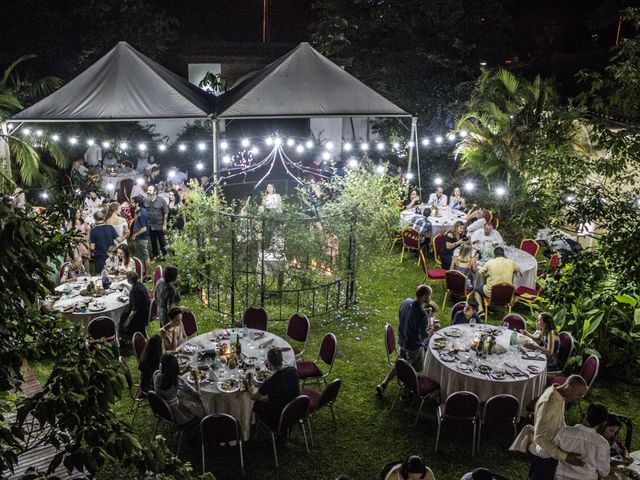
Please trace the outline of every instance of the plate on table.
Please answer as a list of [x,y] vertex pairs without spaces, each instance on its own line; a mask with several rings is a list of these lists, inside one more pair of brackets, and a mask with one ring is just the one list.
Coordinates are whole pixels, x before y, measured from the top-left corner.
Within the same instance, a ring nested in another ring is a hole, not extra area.
[[528,371],[533,374],[537,374],[541,372],[542,370],[541,368],[535,365],[531,365],[527,366],[527,368]]
[[503,380],[505,377],[506,379],[506,373],[502,371],[498,371],[494,370],[490,372],[490,374],[491,378],[497,380]]
[[89,311],[96,312],[102,311],[106,309],[106,305],[104,303],[98,302],[92,302],[94,303],[90,303],[88,307]]
[[461,335],[461,330],[457,328],[453,327],[455,328],[450,328],[445,331],[444,334],[450,337],[460,337]]
[[492,369],[489,365],[483,364],[482,364],[477,367],[478,372],[482,374],[489,374],[491,371],[492,373]]
[[474,367],[473,366],[471,363],[466,362],[462,362],[458,364],[458,370],[464,373],[468,373],[472,372]]
[[124,295],[119,295],[117,298],[117,300],[123,303],[127,303],[129,299],[128,296]]
[[445,362],[452,362],[458,359],[452,354],[448,352],[442,352],[439,357],[440,359],[441,360]]
[[191,343],[186,343],[181,346],[181,350],[186,353],[190,354],[195,352],[199,350],[198,346],[195,345]]
[[254,367],[258,362],[258,358],[257,357],[249,356],[245,356],[244,359],[243,363],[248,366],[250,367]]
[[218,382],[217,385],[219,390],[224,393],[230,393],[237,392],[240,388],[240,382],[235,379],[228,379]]
[[446,342],[443,340],[434,340],[432,347],[436,350],[440,350],[446,347]]
[[200,382],[204,381],[207,375],[207,371],[197,370],[192,370],[194,371],[189,372],[185,375],[186,379],[189,383],[194,384],[195,382],[194,373],[196,378],[197,377]]
[[256,372],[254,376],[253,375],[253,380],[256,385],[260,385],[269,378],[271,377],[272,373],[271,371],[267,370],[261,370],[257,372]]

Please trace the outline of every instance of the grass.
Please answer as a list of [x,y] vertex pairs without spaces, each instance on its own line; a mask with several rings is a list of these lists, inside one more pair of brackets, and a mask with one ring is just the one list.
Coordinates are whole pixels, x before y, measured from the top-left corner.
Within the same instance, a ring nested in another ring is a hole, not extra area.
[[[388,371],[383,342],[383,326],[388,321],[397,329],[397,307],[402,300],[413,295],[416,285],[422,281],[422,275],[412,256],[400,264],[398,255],[391,255],[369,264],[361,270],[358,291],[358,304],[346,313],[312,321],[311,337],[307,358],[314,358],[324,332],[333,331],[338,337],[338,353],[331,378],[342,378],[343,386],[335,406],[338,428],[334,429],[329,411],[321,411],[312,421],[315,445],[310,454],[305,452],[301,431],[296,432],[284,448],[279,448],[280,467],[275,470],[270,441],[264,433],[258,440],[253,439],[245,444],[246,479],[332,479],[343,473],[355,479],[377,479],[382,467],[389,462],[402,459],[411,454],[422,454],[438,480],[457,480],[465,473],[481,465],[512,480],[526,479],[528,466],[524,456],[509,453],[507,449],[512,439],[509,425],[489,427],[484,431],[481,451],[472,459],[470,429],[451,425],[442,432],[439,453],[434,453],[436,427],[433,404],[425,407],[417,426],[413,426],[418,403],[402,403],[390,413],[390,409],[397,387],[393,382],[382,399],[375,396],[375,387]],[[610,410],[631,417],[637,426],[640,419],[639,388],[599,378],[586,400],[603,402]],[[219,448],[208,453],[209,467],[218,480],[239,478],[239,462],[237,448]],[[195,297],[184,301],[196,311],[201,332],[224,326],[221,316],[202,308]],[[151,438],[155,421],[147,407],[140,409],[134,428],[142,441]],[[200,471],[200,445],[196,442],[184,444],[180,457],[192,463],[196,471]],[[98,476],[104,479],[129,478],[128,473],[109,467]],[[115,405],[116,411],[129,421],[131,401],[127,397]],[[271,322],[270,331],[283,336],[286,322]],[[434,300],[441,303],[443,295],[441,287],[435,286]],[[578,422],[578,411],[576,407],[569,412],[570,423]],[[36,365],[36,371],[44,380],[47,367]],[[129,354],[130,369],[136,375],[135,359]],[[448,310],[440,316],[444,326],[448,323]],[[640,445],[637,433],[633,440],[633,449],[637,450]],[[174,449],[178,438],[172,436],[169,443]],[[494,324],[501,318],[499,312],[491,317]],[[528,310],[525,306],[519,313],[528,316]],[[153,334],[158,327],[155,323],[149,330]]]

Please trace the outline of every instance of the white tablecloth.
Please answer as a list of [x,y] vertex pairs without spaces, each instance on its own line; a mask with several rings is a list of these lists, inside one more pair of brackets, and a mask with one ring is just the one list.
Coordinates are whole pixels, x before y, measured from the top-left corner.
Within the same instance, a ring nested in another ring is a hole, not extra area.
[[[102,173],[101,181],[103,190],[115,198],[114,196],[116,191],[120,190],[120,184],[122,180],[126,179],[130,179],[134,181],[143,175],[138,172],[134,171],[128,171],[124,172],[112,174],[105,172]],[[113,189],[108,188],[109,184],[113,186]]]
[[[107,305],[105,309],[98,311],[92,311],[88,309],[84,312],[62,313],[65,318],[81,322],[86,329],[90,321],[95,318],[103,316],[109,316],[115,323],[117,332],[119,324],[120,317],[128,305],[128,295],[117,288],[124,284],[126,280],[112,283],[109,295],[98,297],[92,297],[79,295],[80,290],[84,290],[91,280],[97,285],[101,285],[101,277],[97,277],[84,277],[83,280],[60,285],[55,290],[64,295],[52,305],[55,311],[61,311],[72,305],[77,305],[95,301],[101,302]],[[70,286],[72,291],[70,295],[64,294],[66,285]]]
[[[505,257],[512,260],[518,264],[520,271],[514,274],[512,282],[516,288],[523,286],[533,289],[537,288],[536,287],[537,270],[538,264],[536,258],[524,251],[512,246],[507,246],[503,245],[505,252]],[[474,247],[483,252],[483,256],[478,263],[479,268],[485,264],[482,258],[486,259],[487,252],[492,252],[496,245],[474,245]]]
[[[438,217],[431,216],[427,217],[432,226],[432,237],[440,233],[443,233],[447,231],[458,221],[466,222],[466,215],[464,212],[449,208],[450,207],[438,207]],[[407,210],[403,210],[400,214],[400,227],[411,226],[410,220],[416,213],[415,208]],[[422,204],[417,207],[421,210],[430,206]]]
[[[526,406],[534,399],[541,395],[546,386],[546,360],[526,360],[520,351],[486,355],[487,359],[480,359],[472,349],[467,352],[460,351],[453,356],[458,358],[450,363],[439,358],[443,352],[448,351],[456,344],[464,348],[469,348],[479,329],[497,329],[503,333],[497,336],[496,344],[508,349],[511,332],[501,327],[482,325],[474,326],[464,325],[443,328],[430,339],[424,365],[424,374],[434,381],[440,384],[442,401],[451,394],[460,391],[470,391],[478,395],[481,402],[485,402],[491,397],[498,394],[511,394],[520,402],[520,409],[521,415],[526,415]],[[518,368],[527,377],[519,376],[515,378],[507,374],[503,380],[491,379],[476,370],[467,373],[459,370],[459,363],[465,361],[468,354],[469,362],[486,364],[493,368],[498,366],[507,364],[517,367],[505,367],[507,371],[516,372]],[[446,348],[439,350],[434,349],[434,344],[437,340],[446,342]],[[460,330],[461,336],[456,338],[447,336],[454,329]],[[531,364],[540,369],[540,373],[534,374],[529,372],[528,368]],[[520,339],[524,338],[518,334]]]
[[[233,393],[224,393],[219,390],[216,382],[204,381],[201,385],[202,398],[207,414],[216,413],[225,413],[231,415],[239,422],[244,440],[249,440],[253,402],[247,391],[240,391]],[[260,363],[266,359],[266,353],[270,347],[278,347],[283,348],[283,360],[285,365],[295,366],[295,355],[290,345],[283,338],[268,332],[264,332],[264,336],[251,342],[254,347],[250,347],[250,339],[241,338],[242,352],[249,356],[255,356]],[[216,347],[220,342],[213,337],[222,334],[224,330],[215,330],[210,333],[205,333],[191,339],[186,342],[196,345],[201,350],[208,350]],[[225,375],[237,375],[237,369],[233,371],[225,370]],[[248,329],[250,338],[259,331],[252,329]],[[242,332],[242,329],[230,329],[229,332],[235,333]],[[221,341],[228,344],[229,339]],[[196,358],[195,354],[192,358]]]

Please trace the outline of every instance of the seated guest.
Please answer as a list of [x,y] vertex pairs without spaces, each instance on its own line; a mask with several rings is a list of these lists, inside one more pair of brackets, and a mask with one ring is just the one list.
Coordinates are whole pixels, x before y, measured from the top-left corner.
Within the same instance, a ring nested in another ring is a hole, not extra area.
[[459,187],[455,187],[449,199],[449,207],[456,210],[463,211],[466,207],[466,203],[465,199],[461,196],[461,192]]
[[600,404],[590,404],[580,423],[572,427],[566,425],[560,429],[554,439],[553,443],[563,451],[572,452],[579,456],[584,465],[574,465],[561,460],[558,464],[555,475],[556,480],[571,480],[575,479],[588,480],[597,480],[608,475],[610,470],[610,446],[608,441],[595,430],[607,420],[608,414],[607,408]]
[[149,338],[140,358],[138,366],[140,373],[140,388],[145,393],[153,389],[153,378],[155,371],[159,370],[162,353],[162,338],[156,334]]
[[[105,260],[103,270],[105,270],[110,274],[115,274],[120,264],[120,260],[117,254],[116,246],[112,245],[107,248],[107,257]],[[102,273],[97,271],[96,271],[96,273]]]
[[96,191],[90,191],[84,200],[84,205],[87,210],[95,211],[101,208],[104,200],[106,200],[102,197],[97,195]]
[[145,182],[149,185],[156,185],[156,186],[162,182],[162,180],[160,177],[160,169],[157,165],[152,167],[151,167],[147,176],[147,182]]
[[75,280],[79,277],[87,277],[88,275],[86,270],[83,264],[83,260],[81,256],[76,254],[68,267],[65,270],[63,274],[60,279],[60,285]]
[[179,375],[179,367],[177,358],[168,352],[162,355],[160,363],[160,369],[155,372],[153,378],[154,391],[167,402],[173,414],[175,420],[178,425],[183,425],[190,422],[195,419],[204,417],[205,411],[200,392],[200,385],[195,374],[194,377],[196,388],[191,387],[187,381]]
[[481,323],[481,320],[477,313],[478,309],[478,303],[473,300],[468,301],[463,310],[457,311],[451,323],[452,325],[465,324],[469,324],[472,317],[476,323]]
[[78,159],[73,162],[71,173],[70,176],[73,183],[75,184],[83,182],[88,172],[88,168],[84,166],[82,159]]
[[426,466],[422,458],[416,455],[412,455],[403,462],[393,467],[389,472],[385,478],[385,480],[417,480],[421,479],[428,480],[435,480],[432,470]]
[[116,273],[120,275],[127,274],[130,272],[136,272],[136,265],[134,260],[131,255],[130,250],[127,244],[122,244],[117,247],[116,252],[118,260],[118,264],[115,269]]
[[117,166],[118,164],[117,160],[116,159],[113,154],[114,153],[110,151],[108,152],[107,152],[106,156],[103,160],[103,167]]
[[162,327],[159,332],[163,339],[164,343],[164,347],[166,351],[175,351],[179,346],[185,342],[187,337],[182,322],[182,309],[178,307],[172,307],[168,313],[168,323]]
[[421,203],[420,198],[417,192],[417,190],[412,190],[410,193],[409,199],[408,199],[404,201],[403,205],[405,209],[411,209],[415,207]]
[[485,214],[485,210],[481,208],[473,210],[467,214],[466,221],[467,233],[471,234],[478,230],[482,229],[486,223]]
[[280,417],[284,407],[300,394],[298,373],[295,367],[288,367],[283,365],[282,351],[278,348],[271,348],[267,353],[267,367],[274,373],[257,389],[251,382],[251,372],[247,373],[247,377],[244,381],[245,386],[251,397],[255,402],[253,406],[253,410],[260,420],[262,421],[273,430],[277,429]]
[[149,296],[145,287],[139,280],[137,273],[134,270],[127,273],[127,281],[131,286],[129,292],[129,303],[128,308],[122,316],[120,323],[120,339],[131,339],[136,331],[145,335],[147,325],[149,318],[150,301]]
[[603,436],[608,442],[610,446],[611,465],[628,465],[634,462],[633,458],[629,456],[629,452],[625,445],[621,444],[618,438],[618,434],[622,426],[622,424],[616,415],[609,414],[606,422],[600,425],[597,430],[599,434]]
[[146,198],[147,192],[147,182],[146,180],[143,176],[142,179],[141,183],[138,183],[138,181],[133,185],[130,196],[131,199],[135,199],[137,197],[144,198],[142,199]]
[[464,224],[462,221],[457,221],[450,230],[445,233],[442,247],[439,253],[442,266],[445,270],[450,270],[454,251],[468,239],[466,236]]
[[488,261],[478,272],[482,277],[486,277],[485,284],[476,288],[474,293],[475,298],[479,305],[479,311],[483,313],[483,297],[491,298],[491,292],[492,286],[501,283],[513,284],[513,273],[520,271],[519,265],[512,260],[505,258],[503,247],[497,247],[494,251],[494,258]]
[[[523,346],[526,348],[543,352],[547,357],[547,366],[548,370],[553,370],[558,368],[558,355],[560,342],[557,334],[553,317],[549,312],[543,312],[539,314],[536,324],[537,331],[541,332],[539,339],[536,343],[528,343]],[[522,329],[521,333],[531,338],[535,336]]]
[[179,306],[181,298],[175,284],[178,280],[178,271],[176,267],[172,266],[167,266],[163,271],[163,277],[157,283],[154,292],[154,297],[158,307],[158,318],[161,326],[164,326],[167,322],[168,313],[171,308]]
[[451,269],[463,273],[467,278],[467,288],[472,288],[473,275],[477,272],[477,260],[476,256],[473,252],[473,248],[470,241],[465,241],[460,248],[458,254],[454,256],[451,265]]
[[477,230],[472,233],[471,238],[472,243],[483,242],[490,242],[500,244],[504,243],[503,239],[501,235],[495,228],[494,224],[491,222],[485,224],[481,230]]
[[490,471],[484,468],[478,468],[464,475],[460,480],[507,480],[503,477],[492,473]]
[[446,207],[448,203],[447,200],[447,196],[443,193],[444,191],[442,187],[437,187],[436,191],[430,194],[427,204],[430,205],[434,205],[438,207]]

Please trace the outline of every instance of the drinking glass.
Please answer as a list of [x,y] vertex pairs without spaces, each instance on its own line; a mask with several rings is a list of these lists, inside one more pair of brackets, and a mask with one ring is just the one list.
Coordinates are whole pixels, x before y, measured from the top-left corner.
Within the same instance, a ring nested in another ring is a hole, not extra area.
[[475,317],[471,317],[469,321],[469,324],[471,328],[474,328],[476,324],[476,320]]
[[507,330],[509,329],[509,322],[506,321],[502,323],[502,325],[506,331]]

